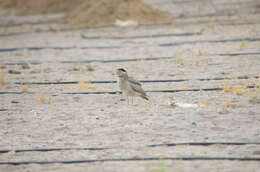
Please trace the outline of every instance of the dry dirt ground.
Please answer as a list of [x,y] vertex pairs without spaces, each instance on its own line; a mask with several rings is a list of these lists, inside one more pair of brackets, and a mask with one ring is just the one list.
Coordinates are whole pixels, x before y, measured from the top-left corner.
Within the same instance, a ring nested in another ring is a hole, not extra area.
[[[258,0],[182,1],[170,1],[146,0],[150,5],[169,12],[174,18],[174,24],[151,25],[125,28],[113,27],[90,29],[86,28],[70,30],[56,31],[52,29],[63,24],[47,21],[54,16],[18,16],[2,11],[0,17],[0,63],[1,67],[0,116],[0,171],[95,171],[126,172],[205,171],[249,171],[253,172],[260,171],[260,96],[259,92],[260,56],[260,8]],[[143,82],[143,86],[150,98],[149,102],[136,98],[132,106],[122,99],[120,94],[113,94],[119,91],[116,83],[86,83],[82,81],[116,81],[115,68],[123,67],[138,80],[162,80],[158,82]],[[187,144],[171,146],[166,144],[188,142],[239,142],[245,144],[239,145],[232,144],[192,145]],[[14,151],[21,149],[42,149],[45,148],[71,148],[70,150],[36,151]],[[181,107],[182,103],[191,104],[195,107]],[[15,166],[15,162],[22,163]],[[18,83],[28,83],[23,85]],[[13,150],[8,152],[3,150]]]

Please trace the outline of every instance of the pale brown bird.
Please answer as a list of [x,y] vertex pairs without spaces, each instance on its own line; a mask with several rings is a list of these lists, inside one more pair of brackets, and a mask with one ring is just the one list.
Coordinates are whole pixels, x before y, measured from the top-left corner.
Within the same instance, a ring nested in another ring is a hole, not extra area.
[[126,69],[120,68],[118,69],[117,69],[116,73],[119,78],[119,87],[123,94],[125,94],[127,97],[127,101],[129,104],[128,96],[131,96],[132,98],[132,104],[133,102],[133,96],[137,96],[142,98],[146,100],[149,100],[146,94],[142,88],[142,86],[140,82],[136,80],[132,77],[128,76]]

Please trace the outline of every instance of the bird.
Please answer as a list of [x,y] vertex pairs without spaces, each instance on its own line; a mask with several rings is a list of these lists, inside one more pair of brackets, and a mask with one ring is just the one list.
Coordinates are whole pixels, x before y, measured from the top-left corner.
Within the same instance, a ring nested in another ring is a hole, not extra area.
[[123,94],[125,94],[127,97],[127,101],[129,105],[129,101],[128,96],[131,96],[132,98],[132,105],[133,103],[133,97],[136,96],[140,97],[146,100],[149,100],[148,97],[142,88],[142,86],[140,82],[136,80],[132,77],[128,76],[128,74],[126,70],[122,68],[118,68],[116,71],[116,73],[119,78],[119,87]]

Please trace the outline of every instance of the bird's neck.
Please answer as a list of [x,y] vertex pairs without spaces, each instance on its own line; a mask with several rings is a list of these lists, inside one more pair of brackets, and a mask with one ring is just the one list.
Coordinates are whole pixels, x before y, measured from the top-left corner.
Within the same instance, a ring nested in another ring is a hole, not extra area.
[[124,76],[120,76],[119,79],[122,80],[127,80],[128,79],[128,75],[122,75]]

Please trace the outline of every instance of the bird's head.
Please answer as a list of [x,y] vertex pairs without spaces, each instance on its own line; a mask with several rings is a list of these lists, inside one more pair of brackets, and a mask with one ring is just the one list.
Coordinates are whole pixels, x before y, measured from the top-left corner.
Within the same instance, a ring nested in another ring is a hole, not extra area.
[[128,75],[127,76],[127,71],[125,69],[121,68],[120,68],[116,70],[116,73],[118,77],[127,77]]

